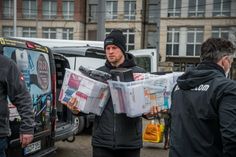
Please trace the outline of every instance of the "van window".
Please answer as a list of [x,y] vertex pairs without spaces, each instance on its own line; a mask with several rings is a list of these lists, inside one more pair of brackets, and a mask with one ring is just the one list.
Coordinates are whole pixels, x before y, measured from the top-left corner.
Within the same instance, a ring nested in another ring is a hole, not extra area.
[[105,56],[104,49],[102,48],[96,47],[84,46],[82,47],[57,47],[52,49],[54,53],[64,54],[63,55],[68,59],[71,69],[78,70],[81,65],[88,67],[86,68],[96,69],[99,67],[104,66],[106,59],[105,61]]
[[91,69],[97,69],[97,68],[105,65],[105,61],[107,60],[98,58],[87,57],[67,57],[68,61],[69,59],[70,67],[73,69],[78,71],[78,70],[81,65]]
[[[37,121],[41,123],[49,120],[49,114],[51,111],[51,102],[52,98],[51,87],[51,74],[49,60],[49,55],[46,53],[39,51],[26,49],[22,48],[12,47],[4,47],[3,50],[3,55],[4,55],[14,60],[17,64],[22,73],[26,83],[26,85],[30,93],[33,100],[36,123]],[[10,105],[10,119],[11,121],[15,120],[19,118],[19,114],[18,114],[16,109],[15,108],[11,103]],[[36,101],[40,100],[41,104],[36,102]],[[42,126],[43,128],[46,126]]]
[[136,56],[135,59],[135,63],[139,66],[145,69],[147,73],[148,72],[151,72],[151,58],[147,56]]

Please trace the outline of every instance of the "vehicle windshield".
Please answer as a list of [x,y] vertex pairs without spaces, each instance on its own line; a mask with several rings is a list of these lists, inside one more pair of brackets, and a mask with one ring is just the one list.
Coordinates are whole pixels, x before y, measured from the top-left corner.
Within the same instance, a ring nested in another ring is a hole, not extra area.
[[81,65],[91,69],[97,69],[97,68],[105,65],[105,59],[94,58],[88,57],[67,57],[68,60],[71,68],[78,71],[78,70]]
[[151,60],[149,56],[145,57],[146,56],[136,56],[135,59],[135,63],[139,66],[145,69],[147,72],[151,72]]

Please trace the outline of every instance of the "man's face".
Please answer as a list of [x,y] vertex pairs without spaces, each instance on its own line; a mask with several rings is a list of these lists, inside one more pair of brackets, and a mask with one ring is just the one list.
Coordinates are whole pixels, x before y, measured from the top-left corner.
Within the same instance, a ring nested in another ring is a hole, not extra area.
[[105,49],[107,60],[112,64],[110,65],[116,66],[116,67],[124,62],[125,58],[123,53],[120,48],[115,45],[107,45]]

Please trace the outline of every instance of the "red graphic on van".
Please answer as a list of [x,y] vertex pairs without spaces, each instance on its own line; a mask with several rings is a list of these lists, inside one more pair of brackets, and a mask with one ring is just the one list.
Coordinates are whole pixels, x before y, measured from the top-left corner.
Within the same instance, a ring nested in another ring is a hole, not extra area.
[[44,56],[45,55],[40,54],[40,55],[37,61],[37,70],[38,76],[37,74],[38,80],[38,82],[41,88],[44,90],[48,89],[49,83],[49,67],[47,62]]

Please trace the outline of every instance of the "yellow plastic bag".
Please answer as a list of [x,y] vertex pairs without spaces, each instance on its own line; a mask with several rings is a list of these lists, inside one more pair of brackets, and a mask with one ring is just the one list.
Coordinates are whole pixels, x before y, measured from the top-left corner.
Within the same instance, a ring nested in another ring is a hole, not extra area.
[[163,141],[164,125],[160,123],[156,123],[153,119],[150,124],[149,122],[148,124],[147,124],[143,134],[143,141],[148,142],[152,142],[159,143],[163,142]]

